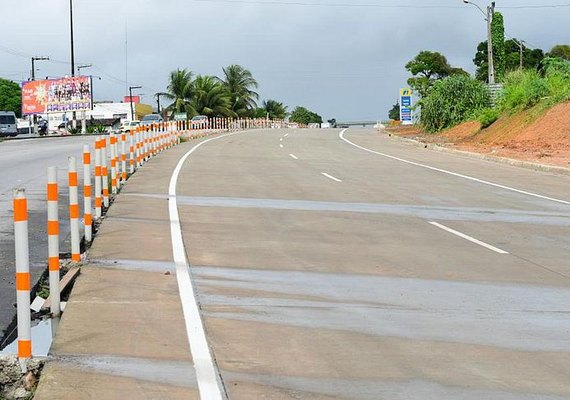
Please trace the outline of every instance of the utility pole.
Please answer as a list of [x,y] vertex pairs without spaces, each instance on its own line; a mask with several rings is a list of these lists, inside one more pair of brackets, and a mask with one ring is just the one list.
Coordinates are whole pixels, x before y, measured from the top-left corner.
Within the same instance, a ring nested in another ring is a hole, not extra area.
[[524,66],[523,63],[523,59],[524,43],[526,43],[522,40],[514,39],[513,40],[517,45],[519,47],[520,59],[520,69],[522,70]]
[[488,47],[488,83],[491,85],[495,84],[495,78],[494,59],[493,55],[492,32],[492,23],[495,7],[495,2],[493,1],[490,6],[487,7],[487,12],[485,13],[481,7],[475,3],[468,0],[463,0],[464,3],[472,5],[478,8],[480,12],[484,15],[487,23],[487,29],[488,41],[487,39]]
[[129,97],[131,113],[131,121],[134,121],[134,114],[133,103],[133,99],[132,90],[134,89],[138,89],[143,88],[140,86],[129,86]]
[[487,7],[487,15],[488,37],[488,80],[490,85],[495,84],[495,78],[494,59],[493,54],[492,31],[492,22],[494,14],[495,2],[492,2],[491,5]]
[[31,67],[32,65],[31,74],[31,81],[34,81],[35,79],[35,61],[48,60],[49,60],[49,57],[47,56],[35,56],[31,58]]
[[[70,36],[71,52],[70,57],[71,55],[71,77],[75,77],[75,66],[74,43],[74,37],[73,14],[73,0],[70,0]],[[76,113],[77,112],[73,111],[72,116],[72,125],[75,130],[77,126],[76,116]]]
[[[86,111],[82,109],[81,114],[81,134],[85,134],[87,133],[86,126]],[[77,66],[77,73],[80,77],[81,75],[81,69],[88,68],[92,67],[92,64],[81,64]]]

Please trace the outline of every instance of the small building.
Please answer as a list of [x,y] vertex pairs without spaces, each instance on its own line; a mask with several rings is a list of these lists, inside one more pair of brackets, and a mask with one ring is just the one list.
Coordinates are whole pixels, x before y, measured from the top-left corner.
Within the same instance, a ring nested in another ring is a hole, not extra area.
[[[122,102],[118,103],[112,102],[99,102],[93,104],[93,110],[85,111],[85,117],[87,126],[96,125],[112,126],[117,125],[125,121],[131,121],[131,103],[127,102]],[[72,119],[72,112],[65,113],[51,113],[48,115],[49,131],[56,131],[58,127]],[[135,120],[139,120],[146,115],[151,114],[153,110],[151,105],[136,103],[132,103]],[[76,126],[80,127],[83,116],[83,112],[79,111],[76,116],[78,122]]]

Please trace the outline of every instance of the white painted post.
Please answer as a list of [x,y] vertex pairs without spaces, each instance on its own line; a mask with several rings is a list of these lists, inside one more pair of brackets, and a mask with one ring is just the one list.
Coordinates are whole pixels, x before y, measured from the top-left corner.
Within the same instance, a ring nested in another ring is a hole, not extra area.
[[27,371],[26,360],[30,359],[32,355],[31,326],[30,296],[31,282],[29,267],[28,219],[27,206],[27,201],[25,193],[25,189],[15,189],[13,196],[14,226],[15,250],[16,278],[17,302],[18,355],[19,360],[23,372]]
[[101,211],[102,203],[102,182],[101,157],[101,138],[102,137],[98,136],[95,142],[95,218],[100,219],[102,215],[102,209]]
[[80,253],[80,241],[79,214],[78,191],[78,186],[77,163],[75,157],[69,157],[68,162],[69,201],[70,228],[71,232],[71,251],[72,261],[77,262],[81,262]]
[[47,193],[47,222],[48,244],[48,260],[49,282],[51,310],[52,315],[56,317],[60,315],[60,289],[59,284],[60,280],[59,237],[59,214],[57,172],[56,167],[48,167],[47,174],[48,174]]
[[122,185],[126,182],[127,178],[127,166],[126,145],[126,133],[123,132],[121,135],[121,185]]
[[91,170],[91,159],[90,146],[87,144],[85,144],[83,150],[83,160],[84,182],[84,223],[85,241],[89,244],[92,240],[92,225],[93,221],[92,214],[92,193]]
[[112,194],[117,194],[117,171],[116,148],[116,144],[117,140],[114,133],[110,133],[110,153],[111,160],[110,158],[111,168],[111,186]]
[[102,182],[103,204],[105,208],[109,208],[109,199],[108,180],[107,157],[107,148],[106,143],[107,141],[105,137],[102,137],[101,142],[101,172]]

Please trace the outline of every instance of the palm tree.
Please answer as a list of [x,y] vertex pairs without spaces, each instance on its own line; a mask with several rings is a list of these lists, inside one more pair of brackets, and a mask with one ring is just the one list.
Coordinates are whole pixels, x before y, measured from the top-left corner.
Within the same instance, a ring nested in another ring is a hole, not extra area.
[[195,80],[193,86],[194,91],[191,103],[194,115],[203,115],[211,117],[225,117],[236,116],[231,107],[231,97],[226,87],[222,84],[215,77],[209,76],[204,76],[198,75]]
[[288,114],[287,110],[287,106],[280,102],[271,99],[263,101],[262,108],[258,109],[263,111],[264,116],[268,116],[271,119],[284,119]]
[[192,79],[193,75],[192,72],[185,69],[178,69],[171,72],[169,79],[169,83],[167,87],[168,92],[163,95],[173,101],[167,108],[168,111],[175,112],[188,112],[192,114],[194,111],[191,107],[191,102],[194,92],[194,83]]
[[239,65],[233,64],[223,69],[224,79],[218,78],[216,79],[225,86],[230,95],[231,106],[231,110],[239,116],[246,116],[257,107],[256,101],[260,96],[254,91],[258,86],[257,82],[250,71]]

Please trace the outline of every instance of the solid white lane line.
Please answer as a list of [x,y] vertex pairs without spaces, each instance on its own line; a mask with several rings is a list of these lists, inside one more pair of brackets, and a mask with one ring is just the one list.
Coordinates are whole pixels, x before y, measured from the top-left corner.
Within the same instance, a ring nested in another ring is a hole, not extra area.
[[187,334],[191,353],[195,369],[199,392],[201,400],[221,400],[225,397],[218,378],[219,374],[213,360],[207,340],[202,320],[196,298],[196,290],[190,275],[190,267],[186,256],[178,210],[176,194],[176,188],[179,175],[184,163],[193,152],[205,143],[239,133],[235,132],[206,140],[196,145],[180,159],[172,175],[169,186],[169,211],[173,256],[176,269],[176,274]]
[[460,232],[452,229],[436,222],[429,222],[430,224],[446,231],[467,240],[471,242],[486,248],[500,254],[509,254],[508,252],[500,249],[467,235]]
[[280,148],[283,148],[284,147],[283,144],[280,144]]
[[293,154],[289,154],[290,157],[296,160],[298,160],[298,157]]
[[324,172],[321,172],[322,175],[328,178],[337,182],[341,182],[343,181],[339,179]]
[[491,186],[526,195],[567,205],[570,205],[570,201],[550,197],[526,191],[495,183],[470,176],[457,173],[423,164],[407,160],[383,153],[372,150],[356,144],[345,138],[344,135],[347,129],[344,129],[339,135],[340,139],[353,146],[365,151],[398,161],[412,165],[443,173],[472,181]]

